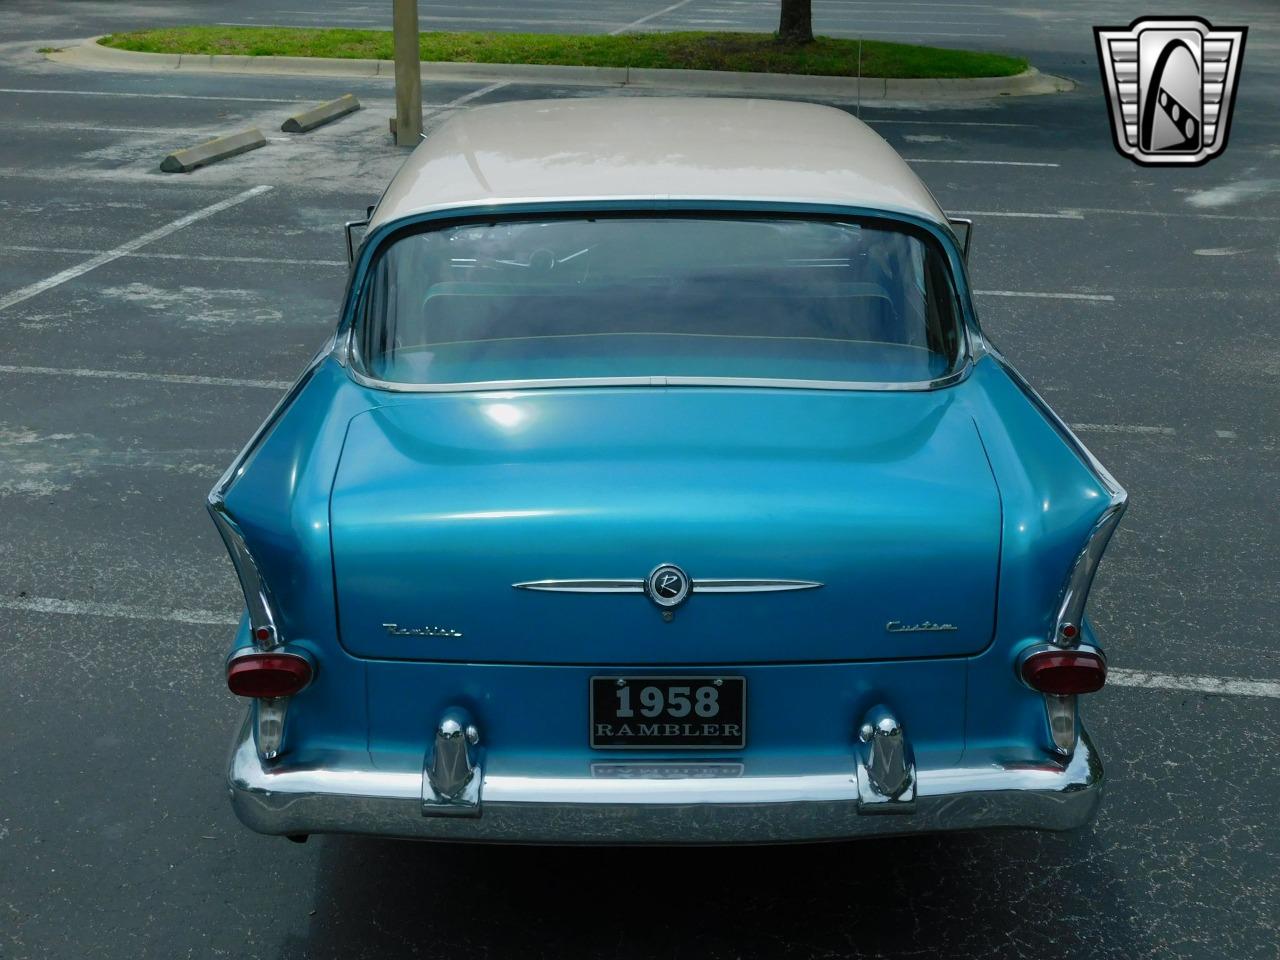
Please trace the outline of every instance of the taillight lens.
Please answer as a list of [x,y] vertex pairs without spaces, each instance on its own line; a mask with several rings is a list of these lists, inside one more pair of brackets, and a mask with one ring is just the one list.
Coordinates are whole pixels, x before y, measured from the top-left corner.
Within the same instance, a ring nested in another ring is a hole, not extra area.
[[1034,689],[1043,693],[1064,696],[1095,692],[1103,687],[1106,677],[1106,662],[1097,652],[1082,650],[1044,650],[1028,656],[1022,663],[1021,674],[1025,682]]
[[312,678],[312,667],[304,657],[286,653],[251,653],[235,658],[227,667],[227,683],[231,692],[239,696],[254,698],[275,698],[293,695],[306,687]]

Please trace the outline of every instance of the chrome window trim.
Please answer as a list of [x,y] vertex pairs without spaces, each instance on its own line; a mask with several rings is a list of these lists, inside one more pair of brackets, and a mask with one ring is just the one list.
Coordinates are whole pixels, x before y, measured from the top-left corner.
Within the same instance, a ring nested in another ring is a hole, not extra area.
[[448,393],[493,392],[563,388],[646,387],[693,387],[754,388],[838,391],[921,392],[947,387],[966,379],[973,364],[967,358],[959,369],[941,378],[923,381],[834,381],[776,378],[655,376],[527,379],[430,384],[410,383],[384,380],[368,376],[355,366],[360,362],[353,342],[349,348],[351,361],[347,368],[351,378],[359,385],[393,393]]
[[557,388],[668,387],[751,388],[862,392],[926,392],[951,386],[966,380],[977,357],[975,350],[976,315],[973,310],[961,253],[949,225],[895,210],[837,206],[799,200],[794,202],[746,200],[727,198],[649,201],[608,199],[597,201],[501,204],[496,206],[456,207],[426,212],[381,224],[364,240],[354,269],[367,274],[374,252],[389,236],[417,224],[438,222],[441,226],[478,217],[520,217],[539,214],[567,216],[596,213],[668,216],[731,213],[784,217],[827,216],[893,221],[923,230],[937,240],[949,267],[950,290],[960,331],[956,369],[939,378],[914,381],[838,381],[783,378],[700,377],[663,375],[615,377],[523,379],[427,384],[384,380],[367,374],[355,334],[359,322],[355,309],[360,302],[365,275],[354,278],[333,351],[355,383],[368,388],[395,393],[465,393]]

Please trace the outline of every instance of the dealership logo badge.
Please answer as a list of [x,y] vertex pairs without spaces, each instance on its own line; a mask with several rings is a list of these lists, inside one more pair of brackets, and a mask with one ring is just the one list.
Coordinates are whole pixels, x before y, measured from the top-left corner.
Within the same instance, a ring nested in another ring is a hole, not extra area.
[[1139,164],[1149,166],[1197,166],[1220,154],[1226,148],[1247,27],[1214,27],[1203,19],[1187,17],[1149,17],[1136,20],[1127,27],[1094,27],[1100,63],[1117,151]]

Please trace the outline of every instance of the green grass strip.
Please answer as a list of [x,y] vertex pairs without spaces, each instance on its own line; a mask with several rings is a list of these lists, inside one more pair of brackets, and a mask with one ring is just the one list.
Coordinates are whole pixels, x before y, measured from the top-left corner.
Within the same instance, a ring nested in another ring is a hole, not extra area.
[[[722,32],[639,33],[618,36],[476,32],[459,33],[429,32],[420,35],[421,59],[430,61],[686,69],[856,77],[858,70],[858,40],[821,37],[802,45],[782,44],[769,34]],[[191,26],[113,34],[99,41],[107,46],[139,52],[222,55],[394,59],[390,31],[269,27]],[[862,76],[880,78],[966,78],[1011,76],[1027,69],[1026,59],[988,53],[867,40],[863,42]]]

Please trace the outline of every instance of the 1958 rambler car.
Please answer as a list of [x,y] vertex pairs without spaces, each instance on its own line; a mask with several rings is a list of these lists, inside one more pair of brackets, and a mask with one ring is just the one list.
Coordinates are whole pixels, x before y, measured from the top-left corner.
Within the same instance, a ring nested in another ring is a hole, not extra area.
[[747,100],[618,98],[500,104],[458,113],[414,151],[376,206],[357,249],[337,330],[211,493],[209,506],[242,582],[247,608],[225,668],[229,689],[250,701],[228,768],[232,804],[244,824],[266,834],[352,833],[506,842],[693,843],[796,841],[988,827],[1067,829],[1089,822],[1100,802],[1103,769],[1077,715],[1078,698],[1103,686],[1107,664],[1083,611],[1095,570],[1125,506],[1125,493],[981,333],[965,275],[966,224],[950,220],[902,159],[860,121],[831,107]]

